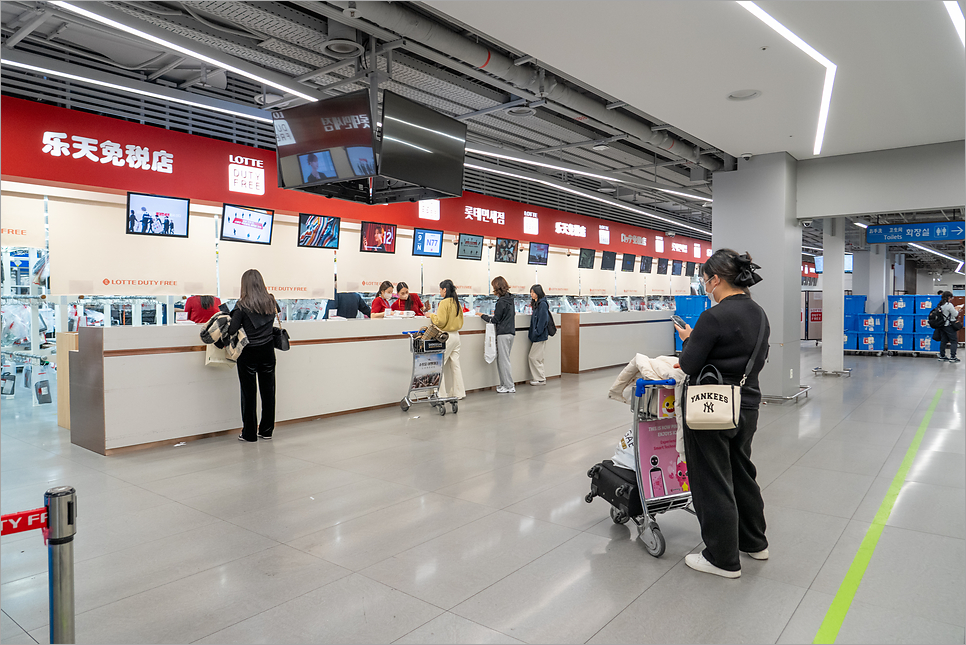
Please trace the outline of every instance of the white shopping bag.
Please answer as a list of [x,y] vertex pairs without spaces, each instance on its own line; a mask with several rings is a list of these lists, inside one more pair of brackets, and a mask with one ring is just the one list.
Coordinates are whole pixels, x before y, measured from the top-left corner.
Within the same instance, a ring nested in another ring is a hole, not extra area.
[[227,358],[226,352],[224,348],[218,348],[213,344],[208,344],[206,345],[205,366],[225,367],[232,367],[236,364]]
[[495,325],[491,323],[486,323],[484,353],[484,358],[487,363],[491,363],[496,359],[497,353],[497,347]]

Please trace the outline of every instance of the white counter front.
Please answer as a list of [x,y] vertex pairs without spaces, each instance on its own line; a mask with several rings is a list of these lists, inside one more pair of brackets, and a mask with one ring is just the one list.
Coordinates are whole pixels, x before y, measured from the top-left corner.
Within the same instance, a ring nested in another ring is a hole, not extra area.
[[671,311],[634,311],[607,313],[561,313],[562,372],[575,373],[619,365],[625,365],[639,353],[651,356],[674,355],[673,325],[671,321]]
[[[200,325],[80,328],[78,350],[70,360],[71,422],[72,442],[102,454],[133,446],[168,443],[230,431],[238,432],[241,424],[239,390],[235,367],[205,367],[205,347],[199,339]],[[428,323],[425,317],[402,319],[286,322],[292,346],[289,352],[277,352],[277,423],[308,419],[399,403],[407,391],[412,364],[409,339],[401,332],[416,330]],[[466,316],[461,336],[461,367],[467,392],[499,385],[496,363],[488,364],[483,359],[485,324],[478,316]],[[530,316],[516,316],[517,335],[511,355],[514,379],[518,382],[529,380],[527,332]],[[560,333],[547,343],[546,376],[555,378],[561,374]],[[410,413],[421,413],[416,406]]]

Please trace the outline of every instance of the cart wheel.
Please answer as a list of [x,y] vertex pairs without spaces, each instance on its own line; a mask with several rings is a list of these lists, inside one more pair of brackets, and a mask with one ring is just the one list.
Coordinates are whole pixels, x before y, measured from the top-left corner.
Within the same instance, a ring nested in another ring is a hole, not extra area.
[[404,412],[407,411],[411,407],[407,397],[404,397],[400,402],[400,407]]
[[654,557],[660,557],[665,552],[666,542],[660,530],[655,524],[650,528],[646,526],[641,527],[641,531],[639,538],[642,542],[647,552]]
[[454,414],[458,413],[458,402],[455,401],[451,403],[451,410]]
[[445,404],[439,404],[438,407],[438,411],[440,415],[441,416],[445,416],[446,413]]
[[591,492],[586,495],[584,499],[587,504],[592,503],[594,496],[593,492]]
[[610,512],[611,518],[615,524],[626,524],[630,518],[626,515],[616,509],[615,507],[611,507]]

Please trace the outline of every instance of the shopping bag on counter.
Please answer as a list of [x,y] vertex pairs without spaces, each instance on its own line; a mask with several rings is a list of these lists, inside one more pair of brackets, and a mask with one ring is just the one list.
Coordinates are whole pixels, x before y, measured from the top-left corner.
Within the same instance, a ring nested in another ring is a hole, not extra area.
[[226,367],[232,367],[236,364],[227,358],[226,350],[223,348],[219,348],[212,344],[206,345],[205,360],[205,366]]
[[38,371],[37,378],[34,387],[37,405],[49,404],[52,403],[52,396],[51,396],[47,370],[45,366],[41,366]]
[[495,324],[491,323],[486,323],[484,353],[484,359],[489,364],[495,360],[497,355],[497,346]]

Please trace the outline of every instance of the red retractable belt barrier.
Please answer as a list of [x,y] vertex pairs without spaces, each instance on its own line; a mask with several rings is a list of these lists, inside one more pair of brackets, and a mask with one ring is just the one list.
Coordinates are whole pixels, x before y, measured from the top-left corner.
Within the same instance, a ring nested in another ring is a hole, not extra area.
[[47,515],[46,508],[35,509],[8,514],[2,516],[2,535],[14,534],[25,531],[37,529],[46,529],[47,525]]

